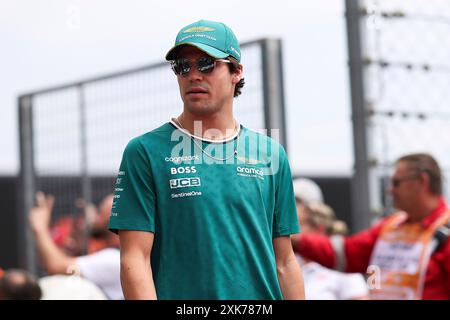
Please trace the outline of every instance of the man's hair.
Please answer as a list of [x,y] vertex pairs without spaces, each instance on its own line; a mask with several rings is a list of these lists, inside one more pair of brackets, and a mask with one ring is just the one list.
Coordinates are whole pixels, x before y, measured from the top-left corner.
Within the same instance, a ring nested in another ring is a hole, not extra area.
[[[231,73],[235,73],[239,67],[239,62],[234,58],[230,56],[229,55],[228,60],[232,62],[228,64],[230,72]],[[236,84],[234,92],[234,97],[235,97],[239,96],[242,92],[241,91],[244,86],[245,83],[244,78],[241,78],[239,82]]]
[[442,195],[442,175],[441,170],[437,162],[431,155],[423,153],[418,153],[416,154],[411,154],[400,157],[396,162],[406,162],[410,170],[418,174],[424,173],[428,175],[430,181],[429,185],[431,193],[435,195]]
[[9,300],[38,300],[42,297],[42,292],[38,282],[37,278],[31,274],[23,270],[12,269],[7,271],[6,271],[2,278],[0,278],[0,299]]

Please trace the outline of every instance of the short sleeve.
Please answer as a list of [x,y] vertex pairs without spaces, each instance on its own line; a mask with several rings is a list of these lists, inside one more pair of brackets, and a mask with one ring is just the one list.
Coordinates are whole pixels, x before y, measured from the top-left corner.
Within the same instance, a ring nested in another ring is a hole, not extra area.
[[300,232],[293,189],[292,178],[289,163],[284,149],[280,144],[279,159],[279,168],[276,179],[275,204],[275,208],[273,226],[273,238],[294,234]]
[[124,152],[115,186],[114,199],[110,218],[109,229],[116,233],[120,230],[130,230],[155,232],[155,197],[154,186],[149,157],[139,139],[135,138],[129,142]]

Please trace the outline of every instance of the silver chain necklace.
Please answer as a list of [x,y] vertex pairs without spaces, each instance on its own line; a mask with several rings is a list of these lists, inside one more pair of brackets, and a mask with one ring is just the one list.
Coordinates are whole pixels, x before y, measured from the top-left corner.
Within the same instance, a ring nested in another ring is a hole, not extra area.
[[[219,161],[226,161],[234,157],[237,157],[238,152],[239,140],[239,132],[236,138],[236,146],[234,151],[233,154],[225,158],[219,158],[209,154],[204,150],[202,146],[198,144],[194,136],[190,134],[189,135],[191,139],[194,143],[202,152],[204,154],[210,158]],[[186,129],[185,129],[178,118],[174,118],[179,126],[184,130],[187,132],[190,132]],[[235,132],[238,130],[236,120],[235,122]]]

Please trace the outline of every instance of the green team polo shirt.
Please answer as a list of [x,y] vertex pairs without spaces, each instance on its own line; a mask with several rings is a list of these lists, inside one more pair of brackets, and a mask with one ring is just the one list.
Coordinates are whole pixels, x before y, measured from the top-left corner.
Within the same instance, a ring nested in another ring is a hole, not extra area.
[[[131,140],[125,149],[115,187],[115,193],[109,228],[115,232],[119,230],[140,230],[154,233],[154,240],[151,256],[151,266],[158,299],[283,299],[278,281],[272,239],[299,232],[291,174],[286,154],[282,146],[270,138],[241,126],[235,136],[219,143],[195,138],[171,121],[148,133]],[[216,159],[207,156],[215,155]]]

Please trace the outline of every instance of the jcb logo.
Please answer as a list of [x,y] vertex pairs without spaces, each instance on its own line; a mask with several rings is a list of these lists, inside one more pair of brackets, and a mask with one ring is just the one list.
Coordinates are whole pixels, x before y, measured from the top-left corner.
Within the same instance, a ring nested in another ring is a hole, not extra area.
[[196,177],[197,178],[191,178],[171,179],[170,182],[170,187],[171,189],[189,187],[199,187],[201,184],[200,178]]

